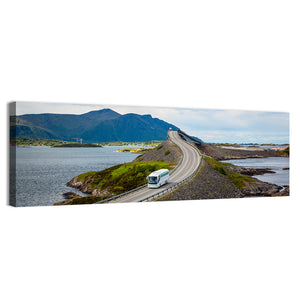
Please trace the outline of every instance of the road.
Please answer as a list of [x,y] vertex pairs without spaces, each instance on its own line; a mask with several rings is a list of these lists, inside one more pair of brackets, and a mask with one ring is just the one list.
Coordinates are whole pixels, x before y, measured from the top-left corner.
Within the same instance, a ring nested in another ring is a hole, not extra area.
[[147,187],[145,187],[136,191],[115,199],[108,202],[111,203],[119,203],[138,202],[148,197],[170,188],[191,175],[200,166],[202,157],[197,149],[187,143],[178,135],[177,131],[169,131],[169,136],[170,140],[174,143],[181,149],[182,153],[182,158],[180,163],[174,171],[170,174],[170,178],[169,183],[156,189],[150,189]]

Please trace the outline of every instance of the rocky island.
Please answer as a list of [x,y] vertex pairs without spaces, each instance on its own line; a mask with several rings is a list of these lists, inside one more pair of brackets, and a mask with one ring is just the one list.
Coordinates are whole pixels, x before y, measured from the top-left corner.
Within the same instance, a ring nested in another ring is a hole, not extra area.
[[116,152],[124,152],[139,153],[143,153],[147,152],[151,150],[151,148],[124,148],[122,149],[116,150]]

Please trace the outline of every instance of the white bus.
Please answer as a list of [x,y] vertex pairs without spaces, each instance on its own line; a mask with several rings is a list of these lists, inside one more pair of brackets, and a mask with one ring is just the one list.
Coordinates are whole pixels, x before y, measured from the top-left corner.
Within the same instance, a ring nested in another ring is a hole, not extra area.
[[167,169],[161,169],[151,173],[151,174],[147,176],[148,184],[148,188],[157,188],[165,184],[169,181],[169,170]]

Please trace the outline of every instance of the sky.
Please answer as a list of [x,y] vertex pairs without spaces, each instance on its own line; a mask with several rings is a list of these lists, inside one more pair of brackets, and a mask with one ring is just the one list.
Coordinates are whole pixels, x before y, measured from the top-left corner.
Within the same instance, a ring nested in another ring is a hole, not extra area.
[[46,113],[81,114],[94,110],[109,108],[121,114],[131,113],[144,114],[151,114],[153,118],[158,118],[176,126],[188,134],[200,138],[205,142],[228,143],[279,143],[277,144],[289,143],[289,113],[283,112],[250,111],[242,110],[226,110],[190,108],[159,107],[143,106],[108,105],[59,103],[25,102],[17,102],[16,111],[16,115]]

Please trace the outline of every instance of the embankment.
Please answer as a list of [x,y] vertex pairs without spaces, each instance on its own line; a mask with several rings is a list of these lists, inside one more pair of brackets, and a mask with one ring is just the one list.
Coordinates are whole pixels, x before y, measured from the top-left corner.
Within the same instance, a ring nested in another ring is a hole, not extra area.
[[[71,179],[67,184],[72,187],[90,195],[84,198],[73,193],[67,195],[65,200],[57,203],[55,205],[72,204],[88,204],[97,202],[122,193],[140,186],[146,183],[146,176],[153,171],[162,168],[172,169],[180,160],[181,153],[178,147],[168,140],[164,142],[155,148],[139,156],[131,163],[116,166],[97,172],[90,172],[78,175]],[[170,194],[164,196],[161,200],[179,200],[208,199],[239,198],[251,196],[281,196],[289,194],[289,190],[281,191],[281,187],[274,184],[266,183],[252,177],[251,176],[273,171],[266,169],[248,169],[230,164],[222,163],[215,159],[206,158],[203,162],[201,169],[193,179],[180,187]],[[232,158],[267,157],[270,156],[281,156],[282,154],[275,151],[259,151],[235,150],[222,149],[217,147],[206,145],[203,142],[201,151],[206,153],[221,160]]]
[[146,177],[153,171],[164,168],[173,169],[179,160],[181,155],[180,151],[171,141],[165,141],[155,148],[139,156],[132,162],[119,165],[97,172],[93,171],[81,174],[74,177],[67,183],[68,186],[73,187],[91,196],[83,197],[73,193],[68,193],[64,194],[65,200],[55,203],[55,205],[78,204],[91,204],[111,197],[146,184]]
[[250,176],[250,175],[262,174],[262,172],[273,172],[267,169],[263,170],[259,169],[249,169],[225,163],[219,162],[211,158],[204,158],[201,169],[193,180],[187,183],[170,194],[158,200],[183,200],[206,199],[242,198],[244,197],[259,196],[285,196],[289,193],[280,193],[282,187],[271,183],[263,182]]
[[212,157],[217,160],[243,159],[250,158],[261,158],[272,157],[289,156],[289,150],[287,151],[282,151],[266,150],[260,149],[262,150],[252,150],[230,149],[226,149],[219,147],[203,143],[201,145],[197,145],[198,149],[202,152]]
[[159,161],[168,162],[173,164],[177,164],[181,156],[181,153],[178,147],[171,142],[171,141],[167,140],[162,143],[155,148],[139,156],[134,160],[137,161]]

